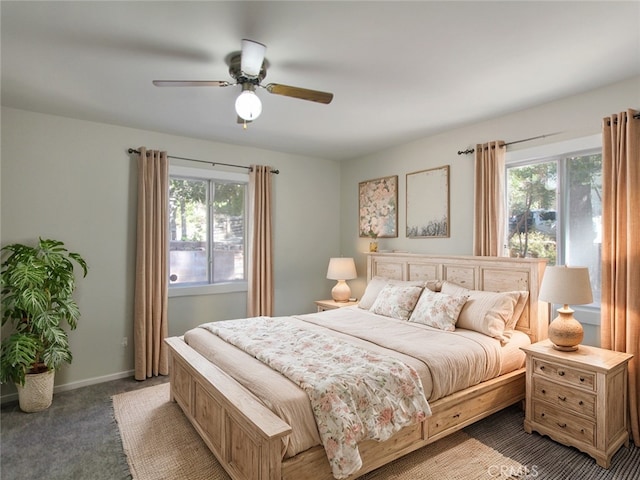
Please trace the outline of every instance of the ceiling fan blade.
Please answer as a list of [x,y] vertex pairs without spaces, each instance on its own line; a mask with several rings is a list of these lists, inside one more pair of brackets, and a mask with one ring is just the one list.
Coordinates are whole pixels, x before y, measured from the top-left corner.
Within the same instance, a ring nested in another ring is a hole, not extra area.
[[223,87],[230,86],[231,83],[224,81],[191,81],[169,80],[153,80],[153,85],[160,87],[187,87],[200,86]]
[[324,92],[279,84],[270,83],[265,87],[267,91],[273,94],[282,95],[316,102],[325,104],[329,104],[333,98],[333,93]]
[[246,75],[252,77],[257,77],[260,73],[264,60],[266,50],[266,46],[258,42],[246,39],[243,39],[241,43],[242,44],[241,61],[241,72]]

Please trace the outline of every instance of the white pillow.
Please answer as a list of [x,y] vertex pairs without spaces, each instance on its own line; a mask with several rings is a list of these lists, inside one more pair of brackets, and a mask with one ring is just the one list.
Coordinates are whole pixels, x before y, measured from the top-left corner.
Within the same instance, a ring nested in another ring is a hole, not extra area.
[[359,308],[370,310],[382,289],[388,284],[418,286],[424,288],[425,282],[423,281],[406,281],[391,279],[379,276],[374,276],[369,282],[361,299],[358,304]]
[[446,331],[454,331],[458,317],[462,309],[468,298],[468,295],[458,296],[451,296],[446,294],[434,292],[426,288],[422,293],[408,321],[426,325]]
[[369,310],[375,301],[377,297],[380,292],[388,282],[388,279],[381,277],[376,276],[371,279],[368,284],[363,295],[358,304],[359,309],[360,308]]
[[498,339],[503,343],[507,343],[509,338],[505,334],[506,325],[513,315],[516,304],[520,297],[520,292],[494,292],[470,290],[445,281],[442,287],[442,293],[454,296],[469,295],[468,299],[461,311],[455,328],[463,328],[479,332]]
[[370,310],[374,313],[402,320],[407,320],[411,314],[423,290],[423,286],[409,285],[395,285],[389,282],[380,292]]
[[525,309],[528,299],[529,295],[529,291],[518,291],[519,295],[519,298],[514,308],[514,312],[510,319],[506,322],[504,334],[507,337],[511,338],[514,332],[516,326]]

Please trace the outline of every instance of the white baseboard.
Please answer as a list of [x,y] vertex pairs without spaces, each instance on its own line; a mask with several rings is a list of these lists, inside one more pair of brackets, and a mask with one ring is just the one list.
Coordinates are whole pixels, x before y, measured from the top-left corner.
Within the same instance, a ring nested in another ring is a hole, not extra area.
[[[130,371],[121,372],[103,376],[83,380],[54,386],[54,394],[66,391],[73,390],[84,387],[97,384],[134,376],[134,370],[128,370]],[[0,396],[0,404],[4,404],[9,402],[18,400],[18,395],[17,392],[4,395]]]

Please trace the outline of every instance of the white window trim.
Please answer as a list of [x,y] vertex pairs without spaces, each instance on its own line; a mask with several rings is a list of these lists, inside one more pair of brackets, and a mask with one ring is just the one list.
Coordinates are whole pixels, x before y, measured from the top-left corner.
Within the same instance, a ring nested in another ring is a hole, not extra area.
[[[248,292],[248,284],[246,280],[236,282],[220,283],[204,285],[180,286],[171,286],[168,290],[168,297],[180,297],[204,295],[233,293],[238,292]],[[200,178],[224,180],[245,183],[249,184],[249,174],[236,172],[221,171],[203,168],[197,168],[178,165],[169,165],[169,176],[180,176],[190,178]],[[169,253],[167,250],[167,262]]]
[[219,283],[215,284],[192,286],[173,286],[168,289],[168,297],[180,297],[206,295],[217,294],[222,294],[240,292],[248,292],[248,285],[247,281],[242,281],[240,282]]
[[169,176],[180,176],[192,178],[197,178],[216,179],[240,182],[249,183],[249,174],[245,173],[221,171],[209,169],[192,167],[188,167],[180,165],[169,165]]
[[505,157],[505,162],[507,165],[516,164],[522,162],[528,162],[564,154],[568,152],[574,152],[602,147],[602,134],[597,134],[589,136],[528,148],[511,151],[507,150]]

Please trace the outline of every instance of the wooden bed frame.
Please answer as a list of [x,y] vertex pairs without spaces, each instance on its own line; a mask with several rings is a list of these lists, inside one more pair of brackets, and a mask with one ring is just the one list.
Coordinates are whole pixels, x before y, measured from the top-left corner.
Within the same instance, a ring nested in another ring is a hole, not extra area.
[[[223,371],[188,346],[180,336],[166,339],[170,354],[171,400],[176,401],[201,437],[231,477],[235,480],[332,480],[333,476],[322,445],[314,447],[291,458],[282,460],[282,439],[292,428],[277,416],[251,393]],[[377,253],[367,255],[367,281],[376,276],[407,280],[446,280],[474,290],[501,291],[528,290],[530,294],[528,305],[516,328],[528,334],[533,343],[546,338],[549,315],[548,305],[538,301],[538,291],[547,260],[460,256],[444,256],[398,253]],[[523,399],[525,391],[525,372],[523,368],[429,403],[433,414],[420,424],[405,428],[385,442],[366,441],[359,446],[363,467],[349,479],[356,478],[404,455],[444,437]]]

